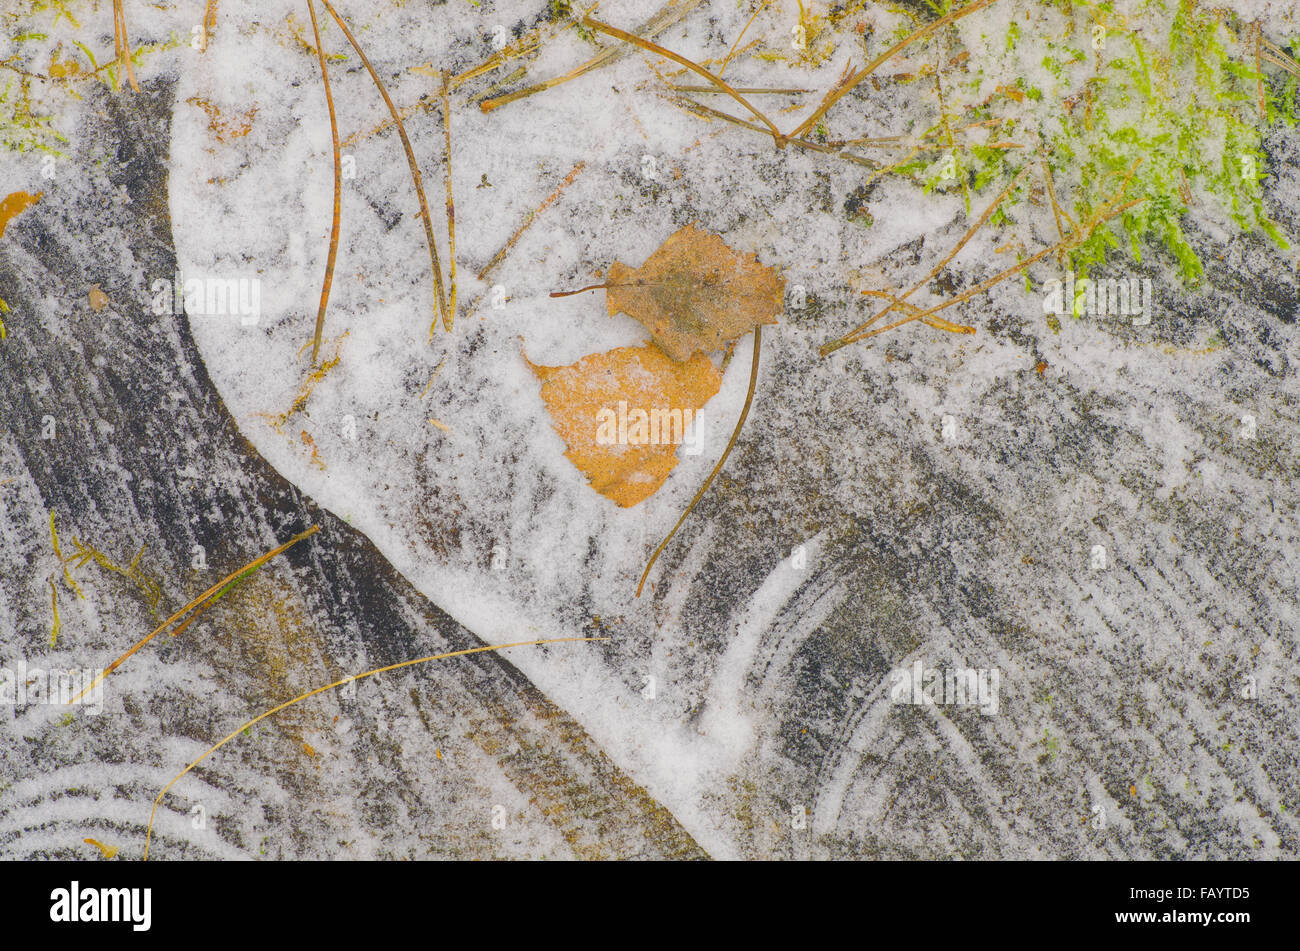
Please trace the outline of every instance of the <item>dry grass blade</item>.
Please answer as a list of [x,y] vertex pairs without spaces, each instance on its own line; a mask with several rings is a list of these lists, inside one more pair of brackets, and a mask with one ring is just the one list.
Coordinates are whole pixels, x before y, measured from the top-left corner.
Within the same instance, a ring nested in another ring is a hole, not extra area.
[[[795,95],[814,91],[808,88],[788,87],[733,87],[736,92],[753,95]],[[726,91],[714,86],[700,85],[674,85],[670,87],[675,91],[680,92],[706,94],[721,94]]]
[[[768,135],[769,131],[760,125],[702,104],[681,95],[664,95],[666,99],[679,107],[705,118],[717,118],[746,129]],[[845,151],[840,146],[825,144],[802,138],[788,137],[785,141],[799,148],[833,156],[870,169],[880,169],[880,163],[866,157]]]
[[926,38],[946,26],[999,1],[997,0],[975,0],[977,1],[959,10],[954,11],[918,30],[901,40],[829,92],[817,109],[791,133],[792,137],[805,135],[807,131],[815,126],[834,104],[872,74],[880,66],[910,44]]
[[851,332],[848,336],[856,336],[894,309],[895,305],[892,301],[904,301],[935,278],[960,252],[989,219],[1006,198],[1010,195],[1028,173],[1032,166],[1027,164],[1013,179],[987,208],[973,226],[969,228],[960,240],[943,259],[938,262],[922,280],[918,282],[899,298],[891,297],[891,302],[867,321]]
[[1015,265],[1008,268],[970,289],[933,307],[874,330],[864,330],[866,324],[844,337],[819,347],[819,354],[823,357],[849,344],[897,328],[916,319],[937,326],[931,321],[938,312],[960,304],[990,289],[1002,281],[1025,270],[1040,260],[1076,246],[1084,241],[1098,227],[1144,201],[1144,197],[1135,199],[1111,210],[1111,206],[1123,196],[1139,163],[1135,163],[1118,192],[1089,219],[1084,222],[1085,228],[1077,230],[1063,241],[1043,249]]
[[51,638],[49,644],[51,648],[54,648],[57,642],[58,636],[61,631],[61,621],[58,609],[57,589],[53,579],[47,579],[51,592],[53,617]]
[[[1042,250],[1021,262],[999,273],[970,289],[919,314],[915,319],[923,319],[931,317],[937,312],[962,303],[984,292],[1009,277],[1021,272],[1033,264],[1058,251],[1055,245]],[[1090,222],[1090,231],[1146,200],[1141,198],[1131,201],[1110,212],[1104,214]],[[1080,242],[1082,238],[1072,236],[1067,243],[1071,247]]]
[[740,93],[724,81],[690,60],[639,36],[622,30],[586,16],[582,21],[585,26],[642,48],[671,60],[697,73],[731,96],[767,127],[778,148],[783,148],[787,139],[767,117],[755,107]]
[[446,329],[450,330],[445,287],[430,214],[418,164],[402,119],[385,86],[347,24],[328,0],[320,0],[326,10],[340,27],[363,63],[395,121],[407,158],[413,182],[419,202],[426,235],[434,283],[436,311],[435,324],[440,317]]
[[449,283],[449,300],[446,318],[446,327],[448,331],[452,330],[457,307],[457,273],[455,231],[455,218],[452,177],[452,147],[450,117],[450,73],[444,70],[442,74],[442,105],[446,155],[445,183],[446,197],[445,205],[448,233]]
[[215,32],[217,12],[218,0],[206,0],[205,12],[203,24],[203,32],[201,42],[201,52],[206,53],[211,36]]
[[[852,340],[836,341],[821,348],[823,357],[838,348],[852,342],[889,331],[918,320],[937,329],[960,334],[976,334],[975,328],[951,323],[943,319],[932,316],[932,311],[924,311],[912,304],[899,301],[907,309],[914,311],[912,315],[881,327],[865,332],[856,332]],[[1000,275],[995,283],[1023,268],[1015,268]],[[944,307],[960,302],[959,299],[944,303]],[[969,299],[977,291],[962,297],[961,300]],[[1028,266],[1033,261],[1025,262],[1023,266]]]
[[[1045,150],[1040,142],[1039,154],[1046,188],[1058,233],[1058,241],[1064,243],[1066,236],[1063,223],[1063,210],[1060,206],[1049,161]],[[1062,252],[1058,257],[1059,264],[1064,268],[1064,256]]]
[[132,58],[127,28],[122,0],[113,0],[115,53],[119,69],[119,76],[124,74],[135,92],[140,92],[133,69]]
[[[486,60],[451,77],[451,90],[455,90],[465,83],[499,68],[513,59],[532,55],[541,49],[543,42],[553,38],[553,33],[546,35],[538,28],[491,54]],[[343,141],[345,147],[373,137],[395,126],[392,119],[388,118],[369,130],[359,130]],[[517,70],[485,91],[470,97],[469,101],[490,97],[499,85],[515,81],[526,73],[526,67],[520,66]],[[433,100],[425,99],[400,110],[403,120],[409,119],[420,112],[426,112],[433,108]],[[443,71],[427,63],[421,66],[410,67],[411,72],[440,79]]]
[[320,35],[314,0],[308,0],[308,4],[325,93],[331,130],[334,170],[334,184],[331,234],[317,317],[313,334],[311,363],[317,367],[337,256],[341,224],[341,203],[342,185],[341,152],[335,107],[330,85],[326,60]]
[[[68,703],[74,704],[99,684],[130,657],[161,632],[167,629],[192,610],[200,610],[232,582],[257,569],[270,560],[318,531],[320,526],[313,526],[307,530],[295,536],[284,544],[268,552],[222,579],[170,617],[101,672],[89,686]],[[183,626],[188,626],[191,617]]]
[[744,425],[754,397],[759,366],[761,343],[761,325],[755,325],[751,374],[745,402],[735,428],[718,462],[672,529],[655,550],[648,562],[639,581],[635,595],[639,598],[647,578],[658,558],[715,479],[728,458]]
[[[932,132],[918,139],[910,136],[892,136],[821,142],[793,136],[786,136],[787,142],[803,149],[833,156],[875,171],[864,183],[864,187],[896,169],[905,165],[924,150],[939,147],[925,145],[924,140],[936,134]],[[771,135],[768,129],[744,119],[699,103],[685,96],[659,94],[680,108],[705,118],[715,118],[766,135]],[[876,160],[845,150],[851,145],[906,147],[911,151],[901,159],[887,166]],[[675,94],[684,91],[721,93],[716,87],[691,87],[669,84],[667,88]],[[971,123],[953,131],[961,131],[1006,122],[1006,119],[992,119]],[[777,90],[773,89],[753,90],[737,88],[738,92],[798,92],[806,90]],[[1020,143],[992,143],[988,148],[1022,148]],[[960,143],[956,148],[965,149],[969,147]]]
[[[621,58],[626,52],[626,46],[612,46],[603,50],[594,57],[568,73],[502,96],[484,100],[480,104],[480,110],[486,112],[565,83]],[[637,34],[648,37],[656,36],[680,21],[700,4],[703,0],[671,0],[652,17],[636,29]],[[594,10],[594,6],[586,12]]]
[[147,861],[153,826],[157,809],[166,793],[187,774],[214,752],[255,724],[281,711],[328,690],[376,675],[433,661],[502,650],[509,648],[571,642],[608,641],[607,637],[592,638],[570,637],[517,642],[473,648],[433,655],[401,662],[347,677],[304,693],[269,710],[247,721],[207,750],[191,763],[165,786],[154,801],[149,821],[143,858]]
[[[530,35],[521,38],[489,56],[486,60],[455,75],[452,79],[452,86],[456,87],[481,75],[488,73],[515,58],[527,55],[538,50],[542,44],[537,30]],[[412,70],[418,72],[425,68],[431,74],[435,73],[431,67],[412,67]]]
[[976,334],[976,329],[971,326],[956,324],[934,316],[927,316],[925,311],[916,305],[902,299],[887,291],[869,290],[863,290],[862,294],[884,299],[907,312],[913,314],[916,318],[929,326],[949,332],[963,334]]
[[1296,76],[1300,76],[1300,64],[1282,48],[1264,38],[1263,43],[1264,50],[1263,55],[1264,60],[1287,71]]
[[524,233],[544,210],[556,201],[564,191],[586,167],[585,161],[579,161],[546,199],[535,209],[529,212],[524,221],[478,275],[479,280],[486,282],[489,276],[502,262]]
[[726,67],[735,54],[744,36],[760,13],[767,8],[771,0],[764,0],[755,10],[719,66],[718,75],[720,79]]

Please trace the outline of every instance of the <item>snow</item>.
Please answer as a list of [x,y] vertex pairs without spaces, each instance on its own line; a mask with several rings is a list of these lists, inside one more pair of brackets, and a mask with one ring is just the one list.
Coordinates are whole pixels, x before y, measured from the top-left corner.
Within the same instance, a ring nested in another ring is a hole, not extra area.
[[[333,208],[331,139],[317,60],[293,35],[311,36],[301,3],[225,0],[207,52],[183,49],[172,132],[170,207],[182,277],[260,282],[260,314],[194,315],[190,323],[205,365],[244,437],[295,486],[366,534],[419,591],[488,644],[609,633],[609,642],[511,648],[503,653],[717,858],[750,855],[734,816],[734,782],[758,778],[770,799],[806,803],[814,835],[867,836],[892,820],[903,765],[886,762],[906,731],[882,681],[859,675],[818,789],[798,788],[782,719],[797,700],[800,651],[843,619],[842,602],[861,595],[831,574],[835,528],[788,521],[748,552],[725,550],[727,524],[814,488],[837,527],[861,525],[914,558],[931,554],[953,573],[908,579],[922,590],[898,593],[914,643],[893,644],[879,603],[852,619],[859,637],[900,668],[919,658],[1002,670],[1002,712],[981,736],[939,711],[924,742],[948,752],[987,791],[990,745],[1031,764],[1044,731],[1070,718],[1036,701],[1044,671],[1085,680],[1124,665],[1187,666],[1207,637],[1234,624],[1275,634],[1254,662],[1262,684],[1280,684],[1295,660],[1297,611],[1279,577],[1295,578],[1295,526],[1288,515],[1245,503],[1275,493],[1277,474],[1231,454],[1243,415],[1253,414],[1278,458],[1295,459],[1294,382],[1270,383],[1230,347],[1203,353],[1210,327],[1189,318],[1194,302],[1161,273],[1155,327],[1137,331],[1094,317],[1045,325],[1041,295],[1014,279],[944,316],[979,328],[972,338],[911,325],[820,360],[816,349],[876,312],[860,289],[910,288],[967,229],[961,198],[886,179],[870,194],[871,228],[847,220],[841,210],[868,170],[685,113],[660,96],[654,58],[637,52],[581,78],[485,114],[469,100],[482,80],[451,94],[458,304],[454,331],[436,330],[427,252],[405,157],[394,129],[346,144],[341,236],[321,355],[340,358],[283,426],[275,426],[305,381]],[[693,515],[636,599],[637,578],[722,453],[746,397],[752,336],[741,340],[705,416],[702,452],[686,454],[656,495],[627,511],[598,495],[565,457],[524,357],[551,366],[648,339],[635,320],[607,316],[603,291],[552,300],[548,293],[596,283],[615,259],[636,266],[688,221],[776,268],[815,299],[765,331],[755,407],[724,480],[710,488],[722,515]],[[532,21],[537,3],[340,4],[400,109],[424,103],[407,121],[448,272],[442,181],[443,133],[436,81],[411,65],[464,69],[491,55],[494,27]],[[1248,594],[1200,560],[1194,543],[1169,547],[1178,506],[1199,531],[1219,509],[1276,567],[1271,587]],[[322,22],[331,80],[342,138],[370,131],[390,118],[370,79],[334,24]],[[720,59],[750,18],[747,4],[706,4],[657,41],[696,60]],[[944,592],[971,576],[987,582],[1037,640],[1016,654],[984,618],[955,623]],[[815,69],[737,57],[726,73],[735,84],[831,88],[857,42],[846,34],[836,55]],[[966,512],[981,512],[986,537],[949,537],[940,518],[900,541],[891,534],[913,508],[943,506],[935,486],[960,487]],[[926,118],[900,110],[874,114],[847,98],[827,120],[843,135],[901,134]],[[951,265],[966,288],[1013,262],[1005,233],[986,229]],[[545,43],[526,81],[563,73],[596,52],[570,29]],[[1023,855],[1059,854],[1051,835],[1018,828],[1003,806],[983,803],[997,834]],[[1248,0],[1233,7],[1280,38],[1300,32],[1291,4]],[[971,49],[1003,45],[1007,13],[997,6],[957,27]],[[1099,801],[1125,836],[1114,778],[1089,763],[1080,811]],[[196,688],[192,674],[150,661],[125,672],[119,694],[147,681]],[[1199,753],[1151,769],[1171,789],[1175,773],[1225,789]],[[761,100],[782,129],[796,126],[818,95]],[[646,17],[647,3],[605,0],[598,17],[626,29]],[[748,556],[744,595],[701,607],[709,579],[734,579]],[[141,13],[140,35],[188,32],[182,14]],[[789,10],[768,10],[748,35],[788,36]],[[1241,827],[1281,849],[1268,824],[1238,808]],[[5,518],[0,527],[6,545],[31,545],[30,531]],[[1022,68],[1009,59],[979,80],[990,91]],[[530,853],[559,847],[545,830],[511,846]],[[516,812],[527,804],[503,783],[485,793]],[[218,139],[208,108],[249,129]],[[517,242],[484,280],[477,276],[526,222]],[[877,39],[903,21],[872,9]],[[1106,546],[1110,568],[1090,573],[1092,546]],[[1042,57],[1044,37],[1029,38],[1019,61]],[[1014,234],[1052,235],[1051,215]],[[1190,718],[1210,732],[1220,711],[1199,710]],[[930,849],[907,825],[899,847]],[[943,296],[926,285],[913,298],[920,307]],[[166,762],[187,761],[200,750],[169,749]],[[1294,324],[1273,328],[1295,353]],[[956,418],[956,441],[941,436],[944,415]],[[722,96],[702,96],[715,109],[740,108]],[[1228,236],[1212,216],[1201,224],[1213,237]],[[1260,319],[1245,306],[1229,326]],[[1160,738],[1134,728],[1135,747]],[[176,275],[140,274],[144,287]],[[16,623],[0,597],[0,625]],[[865,755],[884,763],[866,776]],[[944,830],[957,849],[965,831]],[[572,175],[556,199],[529,218]]]

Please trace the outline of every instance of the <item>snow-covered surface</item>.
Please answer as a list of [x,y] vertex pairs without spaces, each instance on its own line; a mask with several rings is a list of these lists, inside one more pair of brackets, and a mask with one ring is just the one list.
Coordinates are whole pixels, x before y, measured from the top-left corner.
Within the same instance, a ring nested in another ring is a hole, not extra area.
[[[691,117],[644,88],[653,75],[640,55],[487,115],[454,95],[452,125],[461,311],[454,333],[426,338],[433,298],[416,206],[395,130],[348,147],[357,175],[345,182],[339,259],[326,334],[349,334],[337,349],[341,360],[281,435],[259,416],[288,408],[302,377],[329,223],[332,178],[328,125],[315,61],[268,30],[243,27],[249,12],[230,3],[210,54],[183,74],[174,127],[172,202],[179,257],[187,272],[244,275],[255,265],[264,287],[262,325],[250,331],[220,318],[193,321],[206,363],[242,430],[274,465],[324,505],[362,529],[420,590],[489,642],[580,634],[592,618],[616,619],[613,636],[649,643],[648,655],[615,646],[517,652],[513,662],[569,711],[716,856],[735,854],[703,804],[755,749],[762,715],[743,696],[748,613],[770,618],[788,600],[799,575],[779,564],[721,636],[735,641],[701,679],[678,680],[671,654],[695,651],[680,623],[694,562],[713,558],[708,534],[694,539],[686,562],[656,567],[654,600],[632,596],[650,547],[672,524],[720,453],[743,398],[749,360],[732,361],[723,390],[709,406],[705,452],[680,464],[663,490],[643,505],[623,511],[591,491],[563,455],[522,355],[556,365],[646,337],[628,317],[607,318],[600,293],[550,301],[548,291],[592,283],[615,258],[637,264],[685,221],[694,220],[818,294],[839,294],[858,266],[946,225],[959,207],[955,198],[922,198],[908,185],[889,186],[871,208],[877,225],[866,230],[834,214],[864,174],[856,167],[792,149],[778,154],[765,137]],[[1051,337],[1021,287],[1003,286],[992,307],[1023,320],[1055,377],[1087,391],[1133,372],[1152,401],[1117,414],[1158,457],[1111,459],[1116,474],[1131,465],[1155,468],[1159,500],[1186,490],[1205,439],[1178,418],[1176,392],[1208,393],[1228,354],[1190,359],[1078,322]],[[917,363],[947,365],[945,373],[904,374],[879,412],[883,427],[917,433],[950,412],[963,421],[966,445],[985,421],[970,412],[1036,363],[1023,345],[985,335],[968,342],[910,328],[888,343]],[[434,80],[403,68],[417,62],[462,67],[498,22],[511,25],[522,9],[449,7],[387,11],[357,29],[398,104],[436,95]],[[772,370],[761,371],[758,400],[768,428],[815,426],[814,405],[861,398],[837,363],[881,368],[881,346],[816,363],[808,352],[828,335],[804,328],[794,311],[765,342],[805,372],[800,401],[777,405],[762,396]],[[746,9],[724,4],[668,31],[659,42],[693,59],[715,58],[748,19]],[[342,136],[380,124],[387,112],[352,56],[331,70]],[[1007,517],[1032,507],[1017,473],[991,474],[978,452],[940,453],[937,464],[959,481],[985,486]],[[407,122],[435,210],[441,198],[442,131],[437,108]],[[728,76],[733,82],[827,88],[839,64],[811,72],[740,59]],[[227,145],[214,142],[193,96],[216,102],[228,113],[259,104],[250,134]],[[554,204],[541,213],[485,285],[473,276],[579,162],[583,169]],[[550,43],[531,76],[562,72],[588,54],[571,34]],[[868,514],[873,507],[837,468],[819,487],[847,510]],[[1139,500],[1114,484],[1092,484],[1075,501],[1138,510]],[[605,21],[628,26],[646,13],[646,4],[614,3],[600,7]],[[958,269],[990,261],[997,234],[974,242],[953,264]],[[297,433],[309,431],[325,468],[315,466]],[[646,675],[656,677],[656,701],[640,698]],[[495,283],[509,295],[504,307],[491,306]],[[815,206],[818,190],[829,194],[830,215]],[[338,31],[326,30],[328,48],[341,49]],[[1100,537],[1127,554],[1134,543]],[[971,308],[976,325],[988,305]]]
[[[330,226],[333,162],[318,61],[293,36],[311,37],[301,4],[227,1],[209,48],[180,69],[172,131],[170,209],[183,276],[260,280],[260,318],[190,316],[204,363],[243,435],[286,478],[365,534],[419,591],[487,642],[607,634],[609,642],[510,651],[509,658],[716,857],[764,855],[804,807],[823,854],[950,854],[984,847],[1015,855],[1177,854],[1188,842],[1187,809],[1231,830],[1198,850],[1211,854],[1295,854],[1297,771],[1264,772],[1265,749],[1229,763],[1188,750],[1189,735],[1220,748],[1223,722],[1295,738],[1296,586],[1296,329],[1250,304],[1211,320],[1223,298],[1192,298],[1159,272],[1155,322],[1140,330],[1089,317],[1048,329],[1040,299],[1013,279],[949,316],[980,329],[960,338],[914,324],[820,360],[816,350],[873,312],[858,290],[911,286],[966,230],[959,199],[887,180],[871,194],[869,229],[842,212],[867,170],[683,111],[657,94],[662,63],[641,53],[488,114],[466,99],[483,81],[451,93],[459,305],[454,331],[429,333],[434,299],[418,209],[396,129],[345,145],[342,231],[322,353],[339,358],[298,413],[276,428],[303,383]],[[746,394],[751,337],[741,341],[707,413],[703,452],[685,455],[658,494],[629,510],[598,496],[567,460],[525,360],[554,365],[647,339],[631,318],[606,316],[603,292],[551,300],[547,294],[596,282],[615,259],[635,266],[688,221],[776,268],[806,292],[765,335],[755,408],[729,469],[634,597],[640,571],[722,453]],[[496,25],[532,24],[540,4],[340,5],[399,107],[428,103],[406,121],[448,267],[442,208],[443,131],[435,79],[409,67],[429,63],[457,72],[490,56]],[[887,671],[918,661],[1002,670],[1001,714],[970,723],[944,707],[901,711],[889,703]],[[322,21],[333,90],[343,139],[388,120],[382,99],[336,27]],[[750,18],[748,4],[713,3],[662,34],[659,43],[695,60],[721,59]],[[1051,239],[1050,210],[1039,219],[977,237],[952,264],[968,287],[1004,266],[1008,237]],[[734,84],[830,88],[849,54],[841,51],[815,71],[737,56],[725,73]],[[1153,778],[1176,831],[1137,846],[1125,799],[1144,777]],[[831,117],[849,135],[904,131],[903,100],[884,92],[890,110],[864,115],[850,98]],[[567,29],[529,63],[529,82],[565,72],[596,51]],[[1059,756],[1068,774],[1028,810],[991,794]],[[933,826],[904,787],[944,768],[955,772]],[[1254,676],[1264,725],[1235,721],[1217,698]],[[764,96],[762,107],[790,129],[820,96]],[[647,2],[605,0],[599,18],[628,29],[652,12]],[[575,168],[579,169],[484,281],[476,276]],[[1251,2],[1275,36],[1296,32],[1288,4]],[[1096,680],[1073,709],[1054,707],[1054,683]],[[750,37],[788,35],[789,9],[757,18]],[[1112,840],[1076,830],[1098,804],[1112,820]],[[1249,273],[1245,255],[1283,255],[1233,237],[1228,262]],[[1296,140],[1276,144],[1294,195]],[[213,110],[248,133],[218,136]],[[1228,329],[1229,347],[1206,346],[1216,325]],[[1110,701],[1146,709],[1135,726]],[[801,745],[811,728],[826,757]],[[1048,828],[1053,813],[1072,817],[1067,829]]]

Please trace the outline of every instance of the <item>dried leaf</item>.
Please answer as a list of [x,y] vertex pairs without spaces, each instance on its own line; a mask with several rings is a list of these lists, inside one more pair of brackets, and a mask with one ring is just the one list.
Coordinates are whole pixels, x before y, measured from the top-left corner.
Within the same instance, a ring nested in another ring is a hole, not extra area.
[[94,312],[98,313],[104,310],[111,302],[107,294],[102,290],[98,284],[93,284],[88,294],[88,301],[89,305]]
[[683,362],[696,353],[717,351],[762,324],[775,322],[783,307],[784,282],[774,269],[762,266],[754,255],[745,256],[730,249],[720,237],[688,225],[669,237],[637,270],[616,261],[609,269],[606,282],[608,314],[624,313],[644,324],[656,342],[671,358]]
[[59,56],[62,44],[51,52],[49,67],[49,73],[52,78],[57,79],[75,78],[83,74],[80,64],[76,61],[75,56],[61,61]]
[[92,838],[85,838],[82,842],[95,846],[102,854],[104,859],[110,860],[118,854],[119,850],[117,846],[107,846]]
[[219,143],[228,144],[232,139],[242,138],[249,135],[259,107],[255,104],[247,110],[231,115],[225,115],[219,106],[207,99],[196,96],[185,101],[202,109],[208,117],[209,132]]
[[0,237],[2,237],[10,221],[24,210],[38,202],[44,193],[38,193],[34,195],[20,191],[11,194],[0,202]]
[[708,357],[698,353],[684,362],[673,361],[652,343],[590,355],[569,366],[551,367],[529,364],[542,383],[541,394],[556,430],[566,445],[566,457],[587,476],[593,488],[622,507],[634,506],[658,490],[677,463],[677,449],[691,420],[718,390],[722,377]]

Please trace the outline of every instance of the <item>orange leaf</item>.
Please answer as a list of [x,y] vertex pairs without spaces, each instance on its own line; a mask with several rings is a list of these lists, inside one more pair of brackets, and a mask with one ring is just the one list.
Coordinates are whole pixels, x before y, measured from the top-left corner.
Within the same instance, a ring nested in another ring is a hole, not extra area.
[[33,195],[19,191],[11,194],[0,202],[0,237],[2,237],[10,221],[23,211],[40,200],[44,193]]
[[722,377],[709,358],[699,353],[679,364],[652,343],[590,355],[569,366],[553,367],[528,364],[542,382],[541,393],[556,431],[567,446],[565,456],[588,477],[591,487],[623,508],[634,506],[657,491],[677,464],[677,450],[692,419],[718,390]]
[[97,313],[102,311],[111,303],[110,299],[98,284],[93,284],[88,294],[88,301],[92,310]]

